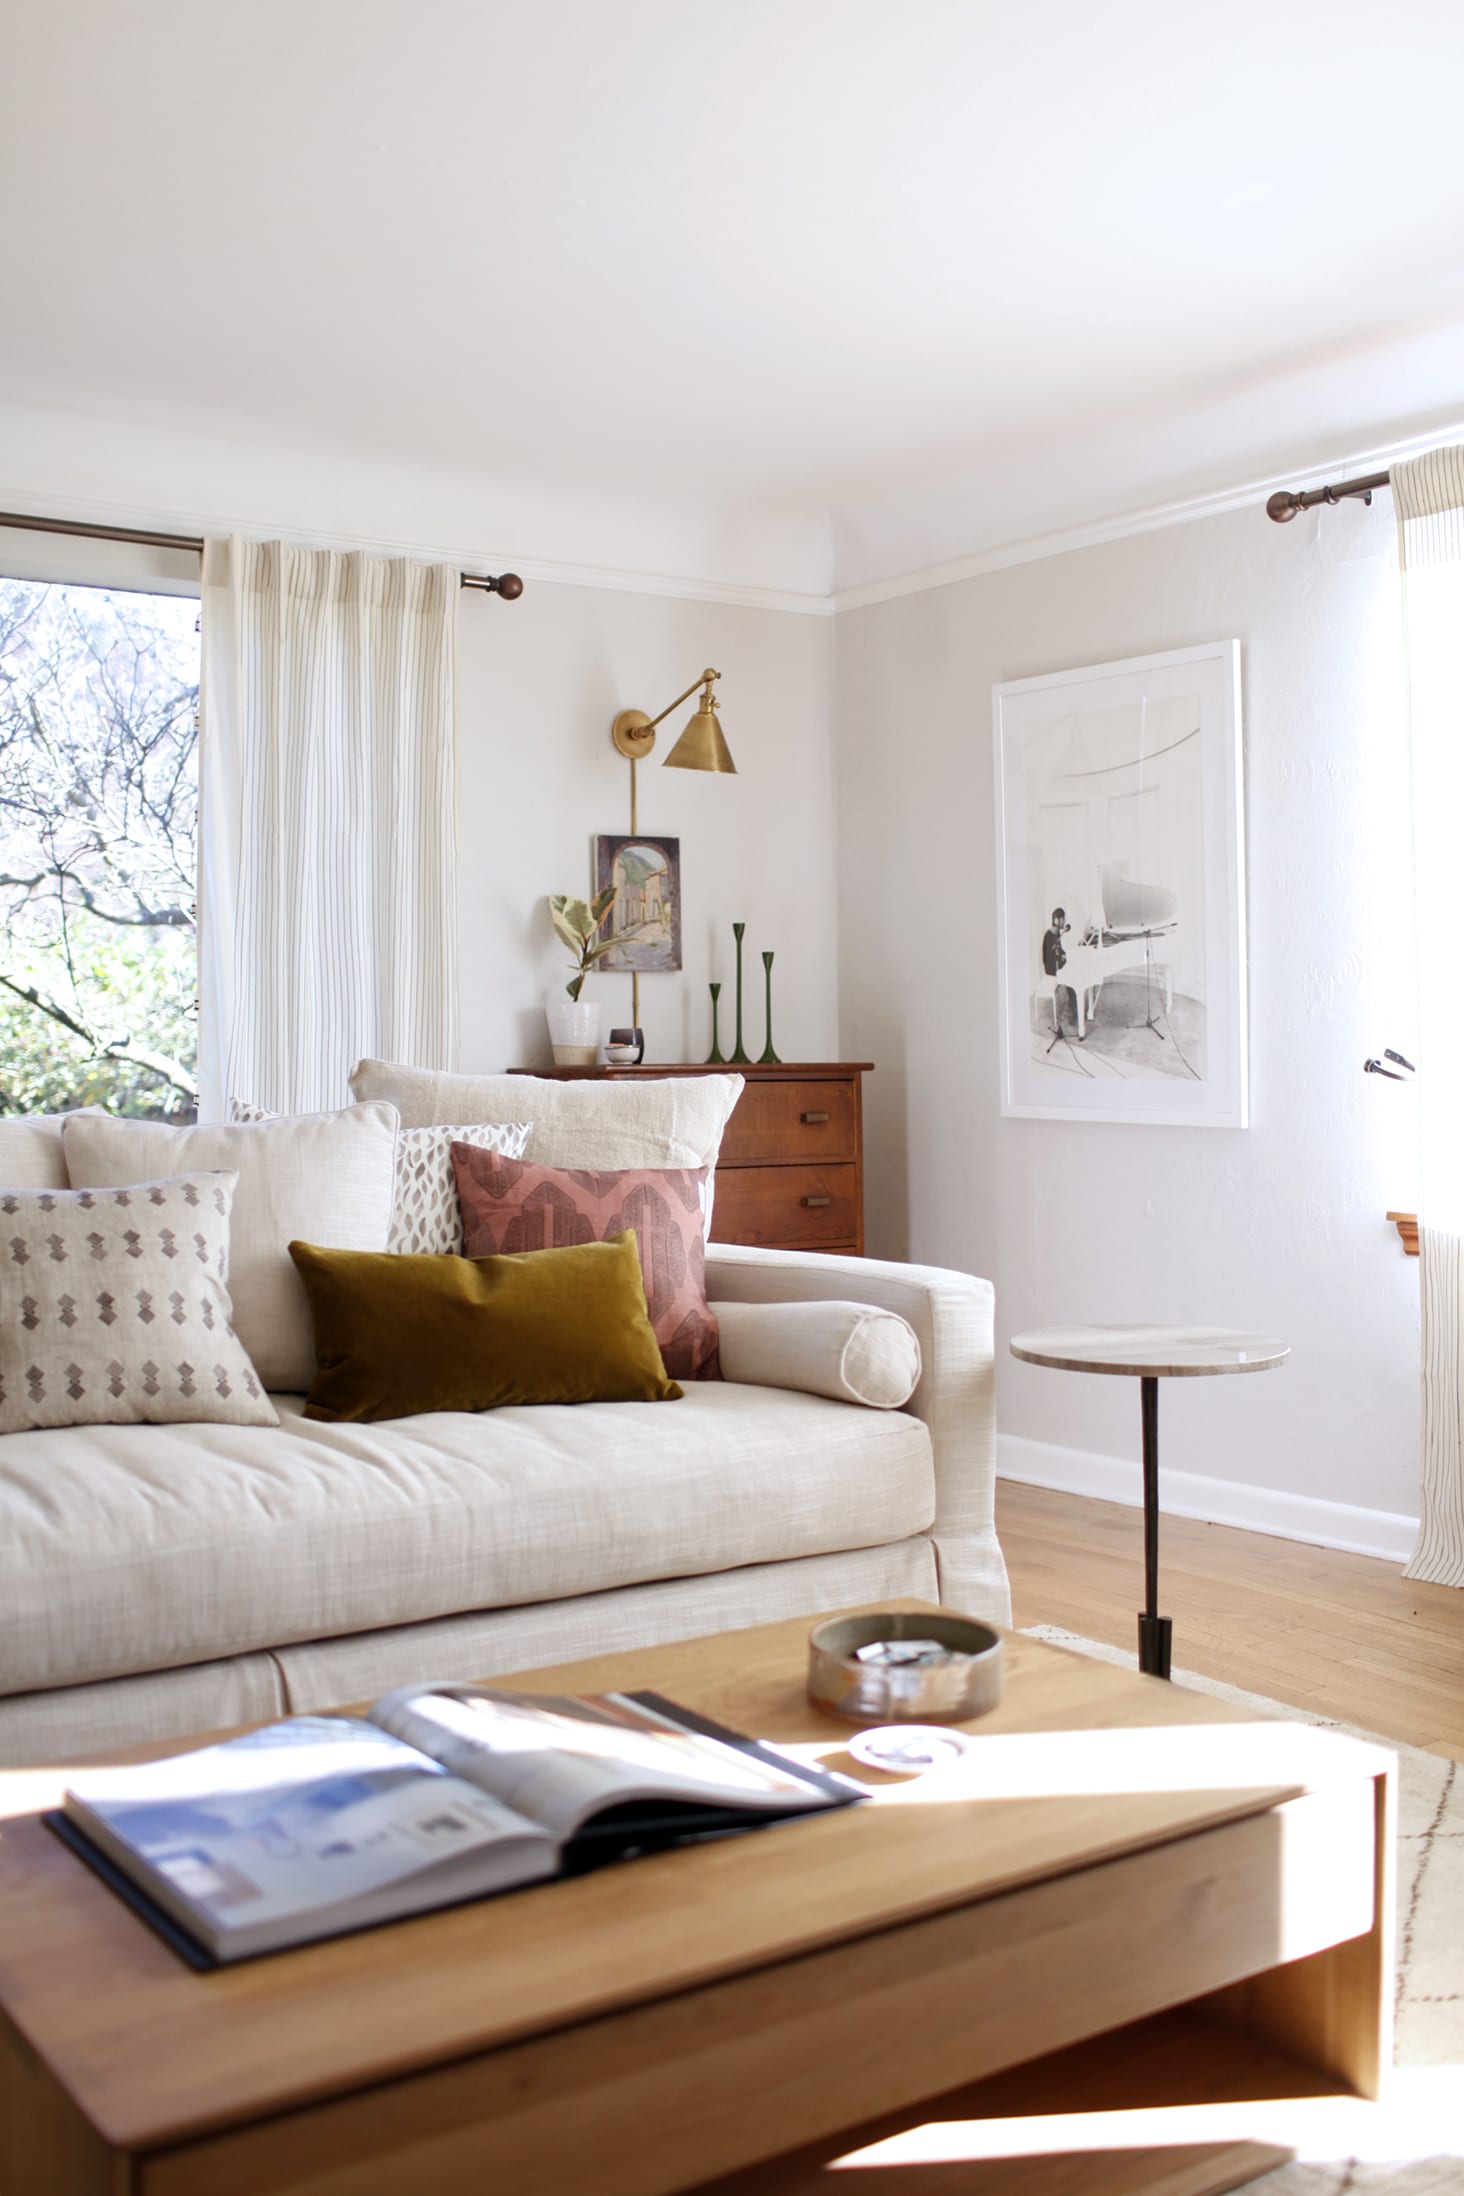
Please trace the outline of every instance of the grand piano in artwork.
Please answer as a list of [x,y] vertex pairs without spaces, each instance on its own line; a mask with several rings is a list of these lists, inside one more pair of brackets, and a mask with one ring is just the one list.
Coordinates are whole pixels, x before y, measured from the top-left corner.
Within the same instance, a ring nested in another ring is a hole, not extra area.
[[1131,880],[1116,863],[1099,865],[1102,921],[1067,949],[1065,965],[1055,979],[1055,986],[1067,985],[1073,992],[1076,1003],[1078,1037],[1083,1039],[1104,982],[1112,976],[1141,970],[1162,986],[1166,1013],[1172,1005],[1172,974],[1177,952],[1178,926],[1178,896],[1166,888]]

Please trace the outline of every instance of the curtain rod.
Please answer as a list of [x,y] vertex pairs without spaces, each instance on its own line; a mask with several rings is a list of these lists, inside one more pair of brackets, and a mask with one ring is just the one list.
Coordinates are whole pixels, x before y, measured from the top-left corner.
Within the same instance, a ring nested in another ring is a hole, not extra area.
[[[0,512],[0,527],[18,530],[37,531],[171,549],[203,555],[204,539],[154,531],[13,513]],[[497,594],[506,601],[521,597],[524,583],[517,574],[506,572],[495,577],[460,573],[460,587]]]
[[1374,489],[1389,485],[1390,475],[1386,470],[1304,492],[1278,490],[1267,499],[1266,509],[1268,516],[1275,522],[1288,522],[1299,512],[1322,503],[1334,505],[1346,498],[1358,498],[1370,505]]

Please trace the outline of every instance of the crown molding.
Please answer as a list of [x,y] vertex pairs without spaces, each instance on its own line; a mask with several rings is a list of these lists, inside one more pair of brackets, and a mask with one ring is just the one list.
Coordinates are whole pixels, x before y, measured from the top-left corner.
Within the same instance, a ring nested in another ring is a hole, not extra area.
[[1078,526],[1001,544],[954,559],[837,591],[831,599],[836,614],[943,587],[999,570],[1258,505],[1278,488],[1309,489],[1351,474],[1380,469],[1464,435],[1464,421],[1363,449],[1353,449],[1307,467],[1297,467],[1198,496],[1147,506]]
[[[302,546],[403,557],[422,562],[455,564],[468,572],[514,569],[528,583],[584,587],[820,617],[835,615],[833,595],[753,586],[611,567],[518,557],[507,551],[485,551],[480,544],[357,535],[286,526],[270,526],[173,507],[114,502],[18,489],[5,492],[5,507],[60,519],[188,535],[278,540]],[[40,533],[18,538],[45,539]]]
[[1260,505],[1277,487],[1310,488],[1357,472],[1378,469],[1464,435],[1464,421],[1362,448],[1346,449],[1324,461],[1258,477],[1200,495],[1144,506],[1077,526],[1001,543],[955,558],[829,593],[770,588],[601,565],[518,557],[510,551],[485,551],[480,544],[335,533],[231,519],[200,511],[52,494],[41,495],[22,486],[0,492],[0,501],[21,510],[38,501],[45,516],[201,536],[233,533],[312,546],[454,563],[466,571],[513,569],[533,584],[583,587],[807,616],[828,617],[952,585],[1004,569]]

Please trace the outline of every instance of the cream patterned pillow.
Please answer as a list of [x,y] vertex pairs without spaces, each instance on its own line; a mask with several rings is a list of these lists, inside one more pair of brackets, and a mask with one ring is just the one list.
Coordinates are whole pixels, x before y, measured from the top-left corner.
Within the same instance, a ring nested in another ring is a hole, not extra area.
[[199,1422],[277,1425],[277,1414],[233,1329],[228,1277],[231,1214],[238,1176],[231,1172],[205,1172],[115,1188],[0,1191],[0,1433],[70,1425]]
[[[442,1126],[400,1131],[398,1139],[393,1211],[386,1248],[388,1252],[433,1255],[462,1255],[464,1242],[461,1215],[451,1155],[452,1141],[468,1143],[511,1159],[522,1159],[531,1128],[525,1122],[469,1126]],[[230,1103],[231,1121],[241,1125],[258,1124],[277,1118],[267,1110],[234,1098]]]

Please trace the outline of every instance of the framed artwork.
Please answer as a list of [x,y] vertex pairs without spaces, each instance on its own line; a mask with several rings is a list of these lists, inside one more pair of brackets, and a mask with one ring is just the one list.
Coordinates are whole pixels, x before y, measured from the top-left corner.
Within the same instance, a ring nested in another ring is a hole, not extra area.
[[994,686],[1002,1113],[1017,1117],[1243,1128],[1247,1123],[1246,971],[1239,642],[1231,640]]
[[598,969],[609,972],[658,972],[682,969],[681,891],[679,838],[600,835],[594,841],[595,891],[614,886],[616,897],[609,930],[631,934],[602,958]]

